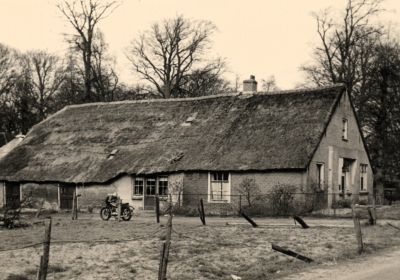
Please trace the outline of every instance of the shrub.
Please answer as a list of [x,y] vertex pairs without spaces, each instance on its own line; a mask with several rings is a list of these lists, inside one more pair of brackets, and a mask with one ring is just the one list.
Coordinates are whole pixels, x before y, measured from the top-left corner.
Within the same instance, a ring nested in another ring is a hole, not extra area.
[[269,201],[272,208],[273,214],[278,215],[287,215],[293,212],[293,205],[294,195],[296,188],[295,186],[291,185],[281,184],[277,184],[279,185],[275,185],[269,193],[268,198],[269,196]]
[[351,199],[340,199],[338,200],[333,202],[332,204],[332,208],[334,209],[347,208],[351,208],[352,204],[352,203]]

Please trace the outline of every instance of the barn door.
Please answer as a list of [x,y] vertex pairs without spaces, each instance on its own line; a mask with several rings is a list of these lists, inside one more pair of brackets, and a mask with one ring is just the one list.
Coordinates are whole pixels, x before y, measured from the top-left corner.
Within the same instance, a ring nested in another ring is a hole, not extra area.
[[69,210],[72,209],[73,197],[75,189],[75,186],[61,186],[59,187],[60,197],[60,209],[65,209]]
[[11,208],[18,208],[20,205],[20,184],[18,183],[5,182],[6,190],[6,207]]

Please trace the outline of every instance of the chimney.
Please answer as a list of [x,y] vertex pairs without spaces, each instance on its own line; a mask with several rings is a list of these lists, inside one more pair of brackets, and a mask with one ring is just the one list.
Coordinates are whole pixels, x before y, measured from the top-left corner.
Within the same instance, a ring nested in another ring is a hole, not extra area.
[[256,93],[257,91],[257,82],[254,75],[250,75],[250,78],[243,81],[243,93]]

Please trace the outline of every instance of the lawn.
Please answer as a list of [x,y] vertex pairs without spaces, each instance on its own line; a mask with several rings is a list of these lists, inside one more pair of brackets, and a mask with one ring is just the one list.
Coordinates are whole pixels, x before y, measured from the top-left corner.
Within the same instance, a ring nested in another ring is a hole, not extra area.
[[[247,279],[275,279],[294,272],[307,266],[338,261],[356,256],[356,245],[354,232],[351,219],[305,219],[312,227],[305,230],[295,226],[292,219],[255,219],[262,226],[253,229],[243,218],[207,218],[207,226],[202,226],[199,218],[174,217],[172,243],[168,267],[168,279],[232,279],[231,274]],[[130,222],[103,221],[95,214],[80,215],[79,220],[72,221],[68,215],[57,214],[53,216],[52,241],[50,257],[49,279],[157,279],[161,241],[164,237],[166,217],[162,217],[160,225],[156,224],[153,217],[135,217]],[[2,268],[1,279],[35,279],[42,247],[40,246],[11,251],[1,251],[10,248],[17,248],[41,242],[44,234],[44,226],[41,220],[29,219],[30,226],[11,230],[0,228],[0,263]],[[400,231],[382,223],[376,226],[363,226],[362,230],[367,253],[393,245],[400,245]],[[315,264],[308,264],[273,251],[270,246],[272,242],[307,256],[315,260]],[[122,242],[112,242],[118,239]]]

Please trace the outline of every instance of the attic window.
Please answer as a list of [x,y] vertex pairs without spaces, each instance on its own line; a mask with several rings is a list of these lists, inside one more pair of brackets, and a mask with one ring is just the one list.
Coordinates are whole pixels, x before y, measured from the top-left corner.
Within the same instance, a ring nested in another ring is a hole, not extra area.
[[114,149],[114,151],[113,149],[109,155],[108,155],[107,159],[109,160],[113,159],[116,154],[117,154],[119,150],[118,149]]
[[348,139],[348,120],[344,118],[343,121],[343,126],[342,133],[343,131],[342,138],[342,139],[347,141]]
[[196,118],[198,113],[196,112],[194,113],[186,119],[184,123],[180,124],[183,126],[190,126]]

